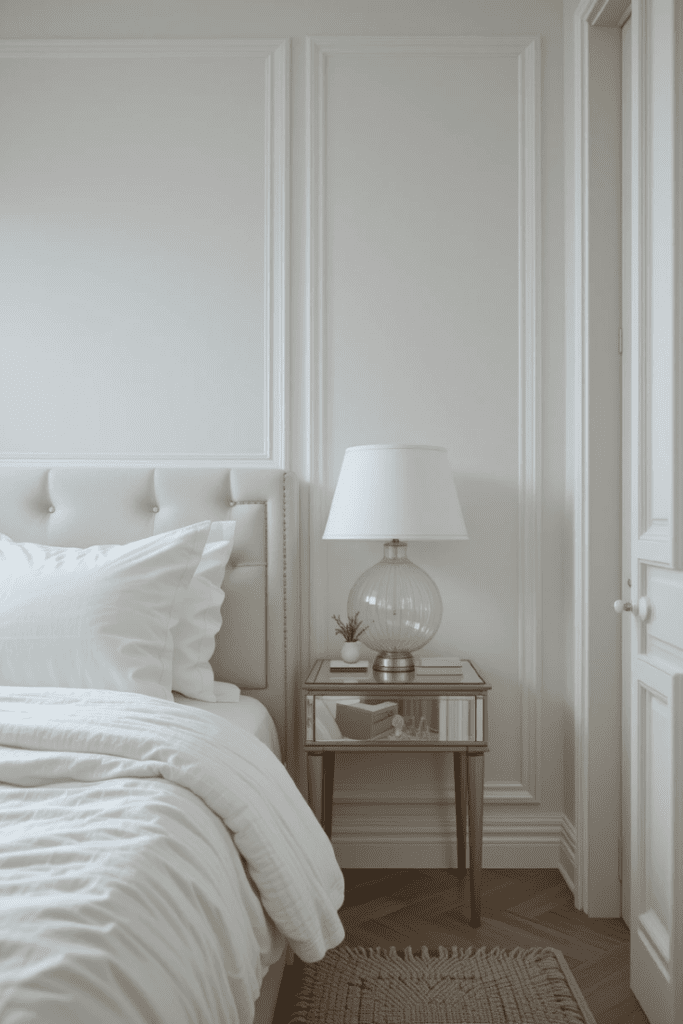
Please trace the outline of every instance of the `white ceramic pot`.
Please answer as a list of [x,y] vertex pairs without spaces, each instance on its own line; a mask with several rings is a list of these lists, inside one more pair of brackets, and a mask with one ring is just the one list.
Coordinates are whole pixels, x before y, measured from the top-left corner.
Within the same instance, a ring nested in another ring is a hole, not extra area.
[[359,660],[361,652],[361,644],[357,642],[346,642],[342,645],[341,652],[341,659],[347,663],[352,664]]

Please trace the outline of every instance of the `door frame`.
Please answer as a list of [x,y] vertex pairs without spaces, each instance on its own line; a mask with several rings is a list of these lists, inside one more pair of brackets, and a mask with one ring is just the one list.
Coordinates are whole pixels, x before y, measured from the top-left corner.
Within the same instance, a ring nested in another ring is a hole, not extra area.
[[574,906],[591,917],[621,917],[620,847],[621,835],[621,624],[611,605],[621,592],[621,357],[618,349],[621,314],[621,27],[631,8],[634,21],[633,81],[637,80],[642,66],[641,39],[634,23],[645,15],[639,0],[579,0],[568,37],[571,41],[567,142],[567,368],[568,388],[567,421],[569,448],[567,486],[573,526],[571,612],[568,618],[568,693],[574,693],[574,808],[576,833],[574,875]]

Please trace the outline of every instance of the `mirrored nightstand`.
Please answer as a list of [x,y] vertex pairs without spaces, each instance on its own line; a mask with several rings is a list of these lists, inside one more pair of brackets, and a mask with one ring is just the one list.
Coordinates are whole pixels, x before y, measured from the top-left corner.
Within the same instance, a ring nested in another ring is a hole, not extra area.
[[488,692],[492,686],[486,684],[469,661],[463,661],[462,675],[422,673],[419,668],[404,681],[388,682],[370,669],[337,673],[330,669],[330,660],[316,661],[303,687],[304,748],[307,754],[309,802],[320,809],[320,821],[327,834],[331,838],[335,752],[357,750],[385,753],[412,751],[452,752],[454,764],[457,859],[457,873],[464,877],[466,824],[469,817],[471,926],[480,926],[484,769],[484,754],[488,749]]

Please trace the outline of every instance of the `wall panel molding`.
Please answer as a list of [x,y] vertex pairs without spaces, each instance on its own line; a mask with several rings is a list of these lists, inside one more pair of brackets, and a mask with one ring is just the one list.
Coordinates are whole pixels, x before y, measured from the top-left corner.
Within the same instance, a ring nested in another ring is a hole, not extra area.
[[[441,790],[437,796],[433,789],[421,789],[417,787],[411,789],[409,802],[399,792],[388,792],[370,784],[365,786],[361,793],[352,788],[344,789],[343,784],[335,786],[334,800],[335,806],[363,804],[371,805],[416,803],[421,806],[442,807],[454,807],[455,791],[449,788]],[[501,805],[538,803],[537,799],[520,782],[510,781],[494,781],[484,783],[484,805]]]
[[264,397],[263,418],[265,443],[262,451],[205,451],[162,454],[152,451],[90,453],[84,456],[74,452],[0,452],[0,460],[7,465],[22,465],[32,461],[54,465],[83,465],[122,466],[147,464],[180,467],[223,465],[227,462],[248,466],[285,467],[289,456],[288,422],[289,324],[289,204],[290,42],[286,39],[211,39],[83,40],[56,39],[52,40],[7,40],[0,42],[0,63],[9,60],[62,59],[66,60],[138,58],[144,60],[177,56],[251,53],[263,56],[264,94],[264,247]]
[[308,381],[308,470],[311,483],[310,518],[310,633],[312,658],[325,656],[328,617],[325,596],[328,592],[327,558],[322,535],[332,491],[329,475],[326,421],[326,151],[326,65],[329,54],[400,54],[516,57],[518,73],[518,230],[518,404],[519,408],[518,437],[519,578],[518,587],[518,676],[521,689],[521,755],[520,778],[486,785],[487,802],[540,802],[541,702],[542,676],[541,641],[542,632],[541,521],[541,354],[539,332],[541,302],[540,205],[540,40],[531,38],[459,37],[312,37],[307,39],[307,260],[306,323]]
[[[444,813],[436,820],[418,805],[410,802],[399,813],[384,813],[381,806],[358,809],[346,808],[334,817],[332,840],[340,866],[347,868],[370,868],[379,866],[393,869],[417,867],[447,868],[456,866],[456,834],[454,813],[447,821]],[[483,826],[483,868],[512,867],[558,868],[563,838],[563,815],[519,816],[514,817],[485,814]]]
[[[621,173],[621,53],[620,12],[599,0],[583,0],[574,12],[571,165],[568,169],[573,188],[571,290],[568,296],[571,396],[567,437],[573,437],[573,478],[571,482],[573,513],[573,647],[569,686],[574,698],[575,853],[575,906],[594,917],[620,916],[621,890],[617,872],[621,809],[620,781],[621,741],[618,710],[620,699],[620,624],[612,609],[613,596],[621,590],[621,541],[614,524],[621,505],[619,470],[621,459],[621,368],[616,341],[621,323],[621,202],[619,181]],[[632,229],[635,244],[639,225],[633,220]],[[599,30],[591,25],[599,17]],[[635,337],[637,317],[632,322]]]

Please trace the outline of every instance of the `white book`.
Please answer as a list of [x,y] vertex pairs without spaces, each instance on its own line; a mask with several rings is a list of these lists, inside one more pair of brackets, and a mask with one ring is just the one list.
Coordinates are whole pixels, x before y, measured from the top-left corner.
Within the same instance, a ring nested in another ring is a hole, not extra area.
[[394,708],[397,706],[395,701],[385,701],[378,704],[369,704],[361,702],[357,703],[357,707],[376,713],[380,711],[386,711],[387,709]]
[[449,701],[445,698],[439,698],[439,740],[445,741],[449,739],[448,732],[448,715]]
[[461,699],[449,701],[450,716],[449,719],[449,739],[466,742],[472,738],[471,717],[473,712],[474,702],[473,696]]
[[359,704],[361,701],[361,697],[356,695],[325,695],[316,697],[316,703],[322,701],[329,709],[336,720],[337,704]]
[[457,719],[458,711],[458,703],[450,699],[448,702],[449,711],[448,716],[448,739],[452,741],[459,739],[458,732],[458,723]]
[[421,668],[462,668],[462,660],[455,657],[423,657],[417,660]]
[[417,670],[422,674],[432,675],[457,676],[462,676],[464,671],[462,667],[450,667],[446,666],[442,667],[432,666],[417,666]]

